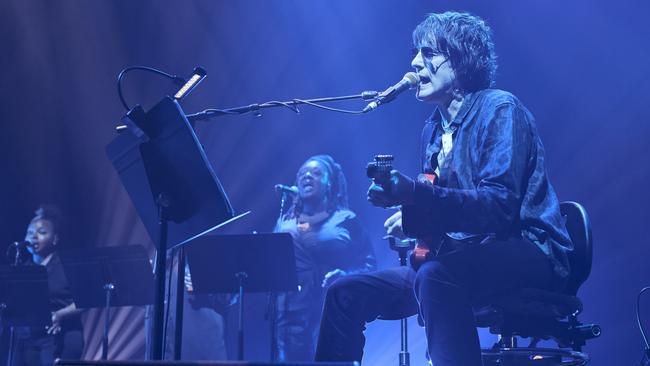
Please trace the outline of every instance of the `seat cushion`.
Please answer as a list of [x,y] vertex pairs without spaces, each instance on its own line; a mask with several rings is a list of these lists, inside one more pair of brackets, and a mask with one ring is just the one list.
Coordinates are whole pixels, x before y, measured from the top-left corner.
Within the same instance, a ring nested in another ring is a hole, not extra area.
[[565,318],[572,314],[578,313],[582,311],[582,303],[578,297],[538,289],[528,288],[514,293],[493,298],[488,301],[488,305],[475,310],[475,316],[479,327],[491,327],[497,325],[496,323],[505,321],[510,317],[518,318],[523,317],[546,318],[550,320],[556,320]]

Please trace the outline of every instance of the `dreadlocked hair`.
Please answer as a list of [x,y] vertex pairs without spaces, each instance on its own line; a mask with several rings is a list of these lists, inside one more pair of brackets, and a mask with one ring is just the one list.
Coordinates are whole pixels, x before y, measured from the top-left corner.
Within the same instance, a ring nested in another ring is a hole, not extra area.
[[[327,212],[330,213],[340,209],[346,209],[349,207],[348,202],[347,183],[340,164],[336,163],[334,159],[329,155],[322,154],[313,156],[307,159],[303,165],[311,161],[316,161],[322,164],[327,170],[329,181],[329,188],[326,193],[327,205]],[[286,215],[291,218],[295,218],[299,217],[303,210],[303,203],[299,195],[297,195],[294,200],[292,205]]]

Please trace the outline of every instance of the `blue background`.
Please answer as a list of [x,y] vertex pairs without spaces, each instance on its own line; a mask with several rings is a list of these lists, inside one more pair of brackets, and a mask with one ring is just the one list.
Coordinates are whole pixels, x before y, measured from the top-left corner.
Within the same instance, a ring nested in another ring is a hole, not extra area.
[[[4,0],[0,6],[0,64],[2,68],[0,155],[0,245],[20,239],[37,203],[54,202],[64,207],[71,229],[66,241],[69,246],[141,244],[152,246],[103,149],[115,135],[114,128],[124,112],[116,95],[116,74],[127,65],[147,65],[185,76],[198,64],[208,69],[208,77],[183,104],[188,113],[211,107],[224,108],[265,101],[352,94],[367,90],[382,90],[410,70],[411,31],[430,11],[467,10],[482,17],[492,26],[499,60],[497,87],[515,93],[535,115],[547,152],[547,169],[560,199],[582,202],[591,215],[595,245],[593,272],[579,293],[586,305],[581,320],[602,324],[603,335],[586,346],[595,366],[635,364],[641,358],[642,344],[634,315],[636,293],[650,282],[648,233],[650,126],[650,55],[647,1],[489,1],[253,1],[37,1]],[[280,204],[272,189],[275,183],[291,184],[298,167],[310,154],[329,153],[342,164],[348,179],[351,208],[360,216],[373,242],[382,268],[397,263],[381,238],[383,221],[390,213],[366,204],[365,164],[377,153],[395,154],[397,169],[416,174],[421,123],[433,109],[415,100],[410,91],[371,115],[351,116],[302,107],[300,115],[281,109],[264,111],[260,118],[251,115],[223,117],[197,125],[196,131],[237,212],[254,212],[229,230],[240,232],[271,230]],[[142,358],[141,309],[118,310],[111,333],[111,358]],[[397,322],[375,322],[368,327],[367,364],[395,363],[399,344]],[[125,77],[124,86],[127,100],[150,107],[173,87],[155,75],[134,72]],[[266,360],[268,337],[262,316],[264,297],[251,300],[247,358]],[[100,312],[86,314],[87,358],[98,356]],[[423,364],[424,342],[422,329],[411,326],[413,365]],[[487,347],[494,337],[481,331],[482,340]],[[343,103],[339,106],[359,110],[362,103]],[[641,303],[647,315],[650,300]]]

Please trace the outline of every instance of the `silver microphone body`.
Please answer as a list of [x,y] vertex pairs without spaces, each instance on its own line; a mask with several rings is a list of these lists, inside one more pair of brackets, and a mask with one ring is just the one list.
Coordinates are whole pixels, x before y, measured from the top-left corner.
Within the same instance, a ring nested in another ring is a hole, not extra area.
[[22,241],[16,241],[12,244],[16,247],[20,247],[22,246],[26,247],[30,247],[34,245],[30,241],[24,240]]
[[396,98],[399,94],[405,91],[416,87],[419,82],[420,78],[416,73],[412,72],[407,72],[404,76],[398,83],[390,87],[383,92],[379,94],[375,100],[369,103],[363,110],[364,114],[375,109],[381,105],[389,102]]

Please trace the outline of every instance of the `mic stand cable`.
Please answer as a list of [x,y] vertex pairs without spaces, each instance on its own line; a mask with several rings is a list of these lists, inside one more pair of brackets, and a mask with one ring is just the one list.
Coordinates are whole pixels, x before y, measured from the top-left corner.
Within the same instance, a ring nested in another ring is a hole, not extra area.
[[365,91],[360,94],[343,96],[308,99],[293,99],[289,101],[271,101],[260,104],[256,103],[245,106],[225,109],[207,109],[197,113],[185,115],[190,122],[206,120],[216,117],[226,115],[239,115],[249,113],[253,113],[257,116],[261,115],[260,110],[269,108],[280,107],[288,108],[296,113],[301,113],[296,105],[308,105],[323,109],[342,113],[355,114],[364,114],[364,111],[353,111],[323,106],[320,103],[359,99],[364,100],[371,100],[376,98],[380,94],[376,91]]

